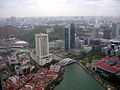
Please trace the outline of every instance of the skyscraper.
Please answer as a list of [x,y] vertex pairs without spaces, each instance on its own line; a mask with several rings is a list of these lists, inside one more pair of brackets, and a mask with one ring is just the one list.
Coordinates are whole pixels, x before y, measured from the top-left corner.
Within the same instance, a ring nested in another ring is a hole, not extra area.
[[75,27],[74,23],[72,23],[70,29],[70,49],[74,49],[75,47]]
[[120,38],[120,23],[113,23],[112,26],[112,38]]
[[70,48],[70,25],[67,25],[65,28],[65,51],[68,51]]
[[71,25],[67,25],[65,28],[65,51],[67,51],[71,49],[74,49],[75,47],[75,27],[73,22]]
[[36,50],[36,62],[40,65],[45,65],[43,64],[47,63],[51,61],[49,57],[50,57],[49,54],[49,47],[48,38],[48,34],[35,34],[35,38]]
[[103,38],[106,39],[111,39],[111,28],[108,26],[104,26],[103,29]]

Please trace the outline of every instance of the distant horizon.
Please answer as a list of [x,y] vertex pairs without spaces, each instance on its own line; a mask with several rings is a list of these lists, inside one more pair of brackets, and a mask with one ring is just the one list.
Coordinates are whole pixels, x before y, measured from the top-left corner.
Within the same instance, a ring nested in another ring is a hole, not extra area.
[[119,3],[120,5],[120,0],[0,0],[0,17],[8,17],[12,16],[21,17],[32,17],[49,16],[120,16],[120,8]]
[[0,17],[1,18],[9,18],[13,17],[18,18],[33,18],[46,17],[120,17],[120,16],[106,16],[100,15],[102,16],[98,16],[92,15],[94,16],[90,15],[92,16],[84,16],[80,15],[82,16],[12,16],[4,17]]

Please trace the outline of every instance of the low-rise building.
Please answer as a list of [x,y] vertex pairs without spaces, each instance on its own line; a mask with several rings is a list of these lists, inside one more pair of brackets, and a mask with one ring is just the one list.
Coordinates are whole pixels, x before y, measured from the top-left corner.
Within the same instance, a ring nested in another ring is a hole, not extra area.
[[50,41],[49,44],[49,48],[52,49],[59,49],[64,48],[64,41],[62,40],[53,40],[55,41]]
[[84,46],[84,52],[88,53],[88,52],[92,51],[92,46]]
[[110,40],[108,44],[107,45],[102,47],[102,50],[107,54],[105,55],[115,56],[119,56],[120,54],[120,41],[118,40]]
[[119,58],[115,57],[111,57],[107,56],[103,58],[104,59],[95,63],[93,63],[89,65],[88,66],[93,69],[93,70],[98,71],[105,75],[105,76],[114,75],[112,76],[117,76],[119,79],[120,75],[119,77],[120,69],[120,62]]
[[21,48],[28,47],[29,46],[28,42],[24,41],[18,41],[14,42],[14,44],[12,46],[12,48]]

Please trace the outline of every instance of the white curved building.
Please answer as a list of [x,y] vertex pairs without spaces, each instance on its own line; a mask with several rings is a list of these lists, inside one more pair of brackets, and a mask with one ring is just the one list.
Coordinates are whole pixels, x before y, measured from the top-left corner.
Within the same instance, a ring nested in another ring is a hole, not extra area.
[[13,45],[12,47],[15,48],[23,48],[28,46],[29,45],[28,42],[24,41],[16,41]]

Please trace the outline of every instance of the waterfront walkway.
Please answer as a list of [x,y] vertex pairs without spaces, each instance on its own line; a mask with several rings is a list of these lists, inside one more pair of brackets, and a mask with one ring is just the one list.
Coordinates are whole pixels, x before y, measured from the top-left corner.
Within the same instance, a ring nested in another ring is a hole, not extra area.
[[94,80],[96,80],[104,87],[108,89],[109,88],[111,90],[117,90],[117,89],[114,84],[110,83],[103,79],[99,76],[92,70],[90,68],[84,67],[83,69],[94,78],[96,79]]

